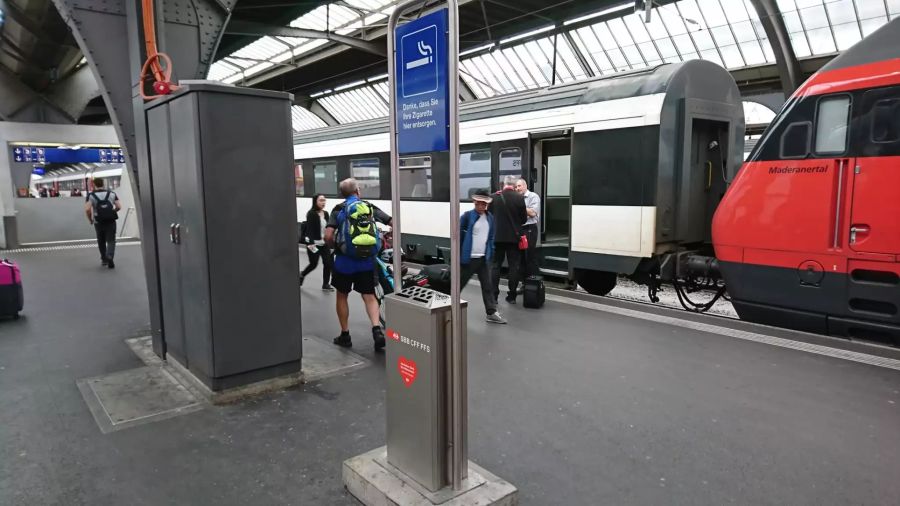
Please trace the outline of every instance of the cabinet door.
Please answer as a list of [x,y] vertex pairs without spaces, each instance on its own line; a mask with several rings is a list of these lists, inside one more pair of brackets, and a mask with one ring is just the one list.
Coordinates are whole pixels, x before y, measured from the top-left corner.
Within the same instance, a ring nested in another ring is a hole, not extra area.
[[176,202],[176,188],[172,180],[173,171],[171,155],[171,140],[169,128],[169,105],[153,108],[148,113],[148,129],[151,136],[150,159],[155,200],[156,218],[156,238],[158,255],[160,294],[163,319],[163,333],[167,354],[171,354],[180,362],[188,367],[183,328],[180,276],[181,271],[179,250],[173,241],[172,234],[175,225],[179,220]]
[[[293,187],[291,132],[289,104],[286,100],[218,93],[200,95],[200,106],[203,167],[203,199],[206,211],[211,310],[215,340],[215,370],[218,378],[296,361],[301,353],[300,313],[296,209]],[[231,121],[235,117],[243,118],[241,122]]]
[[192,371],[210,377],[215,377],[213,363],[213,347],[211,327],[209,280],[207,258],[207,244],[201,176],[200,143],[197,118],[197,93],[171,102],[173,175],[179,218],[179,247],[181,266],[182,307],[184,314],[184,328],[187,349]]

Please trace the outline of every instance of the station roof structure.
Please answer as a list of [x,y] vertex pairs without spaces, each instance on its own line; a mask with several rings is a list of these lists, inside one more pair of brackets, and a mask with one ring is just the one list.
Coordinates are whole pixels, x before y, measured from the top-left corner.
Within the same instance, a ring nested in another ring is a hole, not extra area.
[[[731,70],[746,96],[789,90],[834,56],[900,14],[900,0],[655,0],[648,23],[635,9],[635,0],[460,0],[461,99],[473,100],[697,58],[713,61]],[[295,96],[294,129],[299,131],[387,116],[386,21],[400,0],[238,0],[207,78],[231,84],[292,92]],[[75,75],[89,72],[71,35],[49,0],[0,0],[3,22],[0,31],[0,93],[11,91],[10,75],[18,80],[17,98],[52,103],[56,97],[72,97],[61,84],[86,87],[85,79]],[[100,104],[98,94],[86,89],[80,104],[55,104],[76,122]],[[14,119],[18,104],[0,108],[0,119]],[[778,45],[778,33],[791,43]]]
[[[777,82],[776,55],[754,0],[684,0],[655,2],[648,23],[630,0],[462,0],[460,10],[462,99],[473,100],[697,58],[712,60],[758,86],[762,67],[774,71],[768,81]],[[286,24],[290,27],[328,32],[373,44],[368,47],[353,46],[324,38],[283,37],[274,32],[251,41],[244,37],[226,36],[208,78],[234,84],[290,91],[298,97],[293,111],[294,127],[298,131],[383,117],[388,114],[384,25],[398,0],[346,0],[334,2],[306,2]],[[774,0],[789,35],[794,56],[808,74],[894,17],[900,16],[900,0]],[[277,10],[281,4],[256,3],[242,7],[240,2],[234,14],[239,19],[248,11],[262,19],[266,10]]]

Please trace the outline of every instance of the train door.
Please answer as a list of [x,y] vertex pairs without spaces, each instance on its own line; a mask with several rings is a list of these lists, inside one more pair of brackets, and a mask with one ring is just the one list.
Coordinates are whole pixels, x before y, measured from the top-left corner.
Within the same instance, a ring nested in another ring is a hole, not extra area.
[[[689,143],[685,146],[686,152],[679,178],[680,190],[677,197],[678,214],[677,233],[678,240],[686,244],[712,243],[712,221],[716,210],[727,188],[726,177],[729,148],[730,126],[728,122],[693,117],[690,122]],[[663,223],[663,229],[668,227]]]
[[869,91],[864,94],[862,102],[862,144],[867,146],[863,156],[857,159],[853,170],[852,201],[849,228],[849,245],[852,250],[859,253],[887,255],[897,260],[900,253],[900,201],[894,193],[900,186],[900,86]]
[[531,189],[540,195],[542,207],[540,222],[540,241],[538,253],[541,271],[545,274],[568,277],[569,271],[568,262],[571,232],[571,136],[568,130],[563,131],[534,133],[530,135],[531,147]]

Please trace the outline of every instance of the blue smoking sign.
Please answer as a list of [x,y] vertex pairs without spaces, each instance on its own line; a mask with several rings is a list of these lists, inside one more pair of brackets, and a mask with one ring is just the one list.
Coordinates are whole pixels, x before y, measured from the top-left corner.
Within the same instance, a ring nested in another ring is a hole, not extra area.
[[399,154],[445,151],[449,149],[448,44],[448,10],[442,9],[398,27],[395,31],[396,72],[398,82],[394,104],[396,111]]

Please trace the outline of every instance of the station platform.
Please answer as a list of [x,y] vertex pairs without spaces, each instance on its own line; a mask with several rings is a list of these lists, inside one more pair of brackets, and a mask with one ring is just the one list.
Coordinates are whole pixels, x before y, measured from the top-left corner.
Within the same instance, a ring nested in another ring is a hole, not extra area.
[[[648,504],[900,504],[900,351],[756,326],[735,321],[586,296],[568,297],[555,292],[541,311],[500,304],[509,326],[484,323],[477,286],[468,286],[463,296],[472,302],[469,313],[469,458],[519,487],[521,504],[549,505]],[[26,307],[21,320],[0,322],[0,505],[68,504],[193,505],[358,504],[342,487],[341,462],[385,444],[385,360],[374,352],[359,298],[351,297],[352,352],[362,367],[281,391],[226,405],[195,402],[173,415],[111,431],[100,427],[83,392],[84,381],[146,366],[125,340],[147,336],[149,328],[141,252],[136,244],[121,244],[114,271],[101,268],[94,247],[84,246],[5,254],[19,262],[25,279]],[[320,290],[317,270],[303,287],[303,335],[329,345],[336,332],[332,294]]]

